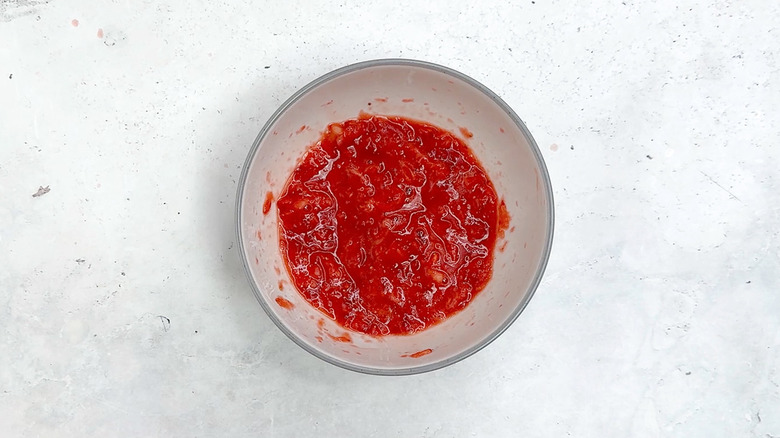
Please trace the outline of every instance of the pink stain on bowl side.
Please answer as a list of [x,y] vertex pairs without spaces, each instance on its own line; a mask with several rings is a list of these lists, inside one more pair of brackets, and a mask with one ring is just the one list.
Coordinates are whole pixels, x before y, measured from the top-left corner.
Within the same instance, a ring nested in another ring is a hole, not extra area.
[[104,33],[102,28],[99,28],[97,31],[97,38],[102,39],[104,37]]
[[539,189],[540,191],[540,186],[539,175],[535,168],[535,176],[536,190],[538,195]]
[[402,102],[405,103],[409,103],[414,101],[414,99],[412,98],[406,98],[402,99]]
[[71,22],[72,26],[74,27],[78,27],[79,25],[79,20],[77,19],[73,19]]
[[557,144],[553,144],[550,146],[550,150],[554,152],[558,150],[558,148],[559,148]]

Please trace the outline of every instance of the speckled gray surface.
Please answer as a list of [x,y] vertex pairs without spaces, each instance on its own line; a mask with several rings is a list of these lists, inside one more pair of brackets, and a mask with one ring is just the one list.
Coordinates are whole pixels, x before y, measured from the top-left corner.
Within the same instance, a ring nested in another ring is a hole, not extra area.
[[[553,2],[382,2],[335,2],[314,7],[308,2],[114,2],[0,1],[0,405],[2,436],[579,436],[780,437],[780,159],[780,6],[771,1]],[[545,279],[525,313],[498,341],[468,360],[437,372],[404,378],[370,377],[338,369],[304,353],[271,324],[250,292],[235,249],[233,208],[236,180],[250,144],[268,116],[287,96],[320,74],[349,63],[379,57],[414,57],[454,67],[490,86],[520,113],[542,147],[555,187],[557,215],[556,241]]]

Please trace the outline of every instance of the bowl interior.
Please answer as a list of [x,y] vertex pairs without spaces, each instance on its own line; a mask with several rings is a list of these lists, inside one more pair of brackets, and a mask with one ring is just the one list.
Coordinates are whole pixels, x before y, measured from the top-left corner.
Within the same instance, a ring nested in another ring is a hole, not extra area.
[[[523,308],[535,290],[548,257],[552,235],[552,210],[549,180],[537,147],[519,120],[513,119],[513,113],[488,91],[464,76],[438,66],[410,61],[381,61],[348,67],[321,78],[291,98],[268,123],[250,153],[241,184],[238,215],[241,250],[260,302],[277,325],[299,345],[329,362],[358,371],[383,374],[405,374],[437,368],[465,357],[488,343],[505,329]],[[488,285],[464,310],[438,325],[413,335],[376,338],[343,329],[306,302],[295,289],[287,273],[279,251],[275,203],[264,213],[267,196],[278,197],[297,161],[329,123],[357,117],[361,111],[371,114],[399,115],[435,124],[455,133],[465,140],[488,172],[511,217],[510,227],[504,239],[497,242],[492,278]]]

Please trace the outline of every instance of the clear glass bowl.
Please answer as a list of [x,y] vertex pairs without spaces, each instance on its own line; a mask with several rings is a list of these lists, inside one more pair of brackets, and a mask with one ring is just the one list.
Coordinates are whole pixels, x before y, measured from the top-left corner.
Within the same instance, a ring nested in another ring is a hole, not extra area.
[[[425,62],[399,59],[382,59],[355,64],[328,73],[299,90],[274,113],[259,134],[248,154],[238,186],[237,203],[237,229],[240,255],[255,295],[263,308],[279,329],[303,349],[332,364],[362,373],[388,375],[405,375],[431,371],[464,359],[487,345],[507,329],[529,302],[543,275],[552,246],[554,215],[552,189],[547,171],[539,149],[525,125],[509,106],[495,94],[474,79],[446,67]],[[360,112],[403,116],[435,124],[464,138],[489,174],[512,219],[504,242],[498,241],[492,279],[465,309],[441,323],[413,335],[374,337],[346,330],[307,303],[296,290],[287,273],[279,250],[275,204],[266,202],[269,196],[278,197],[297,160],[330,123],[357,117]]]

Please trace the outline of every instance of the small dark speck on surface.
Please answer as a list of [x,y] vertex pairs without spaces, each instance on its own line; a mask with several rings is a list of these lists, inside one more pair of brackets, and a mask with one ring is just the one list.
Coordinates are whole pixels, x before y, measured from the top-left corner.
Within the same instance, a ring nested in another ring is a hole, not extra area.
[[163,328],[166,333],[169,330],[171,321],[170,320],[170,319],[164,316],[160,315],[159,316],[159,317],[163,325]]
[[691,371],[687,371],[686,373],[685,371],[685,375],[691,375]]
[[195,330],[195,334],[198,334],[198,330]]
[[652,160],[653,158],[652,156],[648,154],[647,156],[646,154],[646,158]]
[[126,276],[125,272],[121,272],[122,277],[123,276]]
[[569,149],[574,150],[574,146],[573,145],[569,147],[571,148]]
[[751,284],[751,281],[749,280],[745,282],[747,283],[745,284]]
[[268,65],[263,68],[267,69],[270,69],[270,65]]
[[36,197],[36,198],[44,195],[50,192],[50,189],[48,185],[46,187],[40,186],[36,193],[33,194],[32,197]]
[[85,262],[85,259],[79,258],[74,261],[80,264]]
[[9,79],[12,79],[13,78],[13,74],[12,73],[9,75]]

